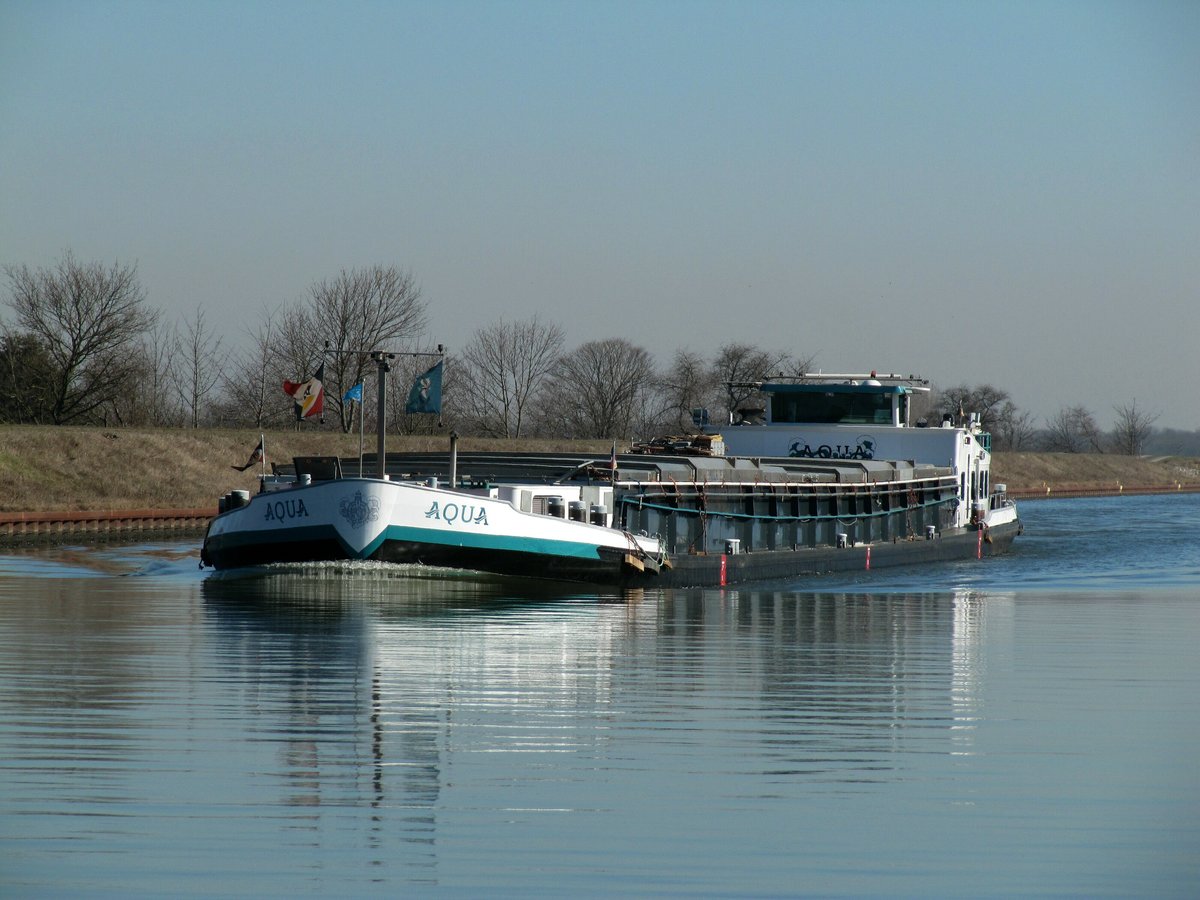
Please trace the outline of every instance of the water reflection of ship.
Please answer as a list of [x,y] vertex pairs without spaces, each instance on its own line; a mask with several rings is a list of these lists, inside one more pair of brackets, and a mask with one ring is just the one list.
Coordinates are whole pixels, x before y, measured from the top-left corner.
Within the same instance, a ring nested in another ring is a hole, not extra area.
[[[435,812],[441,784],[437,733],[446,724],[436,711],[404,711],[392,726],[383,715],[383,676],[374,652],[369,615],[357,601],[363,596],[362,584],[316,585],[275,581],[253,585],[208,580],[203,585],[206,608],[216,626],[226,665],[240,671],[236,682],[256,694],[248,700],[260,709],[261,732],[252,739],[280,742],[279,759],[290,793],[281,801],[291,809],[303,841],[312,840],[312,834],[336,827],[331,809],[365,806],[375,810],[364,850],[382,852],[386,843],[398,839],[418,852],[403,859],[404,866],[425,870],[436,864],[432,849],[436,829]],[[384,820],[383,811],[387,806],[405,810],[398,823]],[[384,774],[393,763],[397,767],[390,778]]]
[[949,735],[950,752],[969,753],[980,701],[982,636],[1000,598],[967,591],[889,594],[805,593],[757,591],[703,591],[664,596],[653,657],[662,670],[658,680],[667,690],[696,694],[721,686],[744,686],[748,699],[760,705],[762,754],[775,771],[854,781],[895,768],[898,753],[914,749],[922,741],[935,753]]
[[[404,858],[403,865],[427,878],[436,863],[437,812],[454,758],[454,726],[470,728],[468,707],[503,706],[534,685],[556,685],[555,699],[571,693],[570,683],[588,695],[584,705],[596,706],[610,690],[608,680],[595,674],[610,671],[609,640],[594,644],[572,665],[563,650],[578,641],[578,615],[597,609],[598,603],[564,604],[561,597],[509,595],[502,586],[470,581],[432,581],[332,575],[315,578],[309,573],[234,580],[207,579],[201,587],[228,664],[242,670],[237,683],[256,687],[252,702],[262,709],[266,739],[282,742],[280,758],[291,793],[285,800],[309,834],[335,825],[323,821],[323,808],[368,805],[373,811],[370,847],[380,850],[398,838],[423,852]],[[506,699],[494,690],[471,690],[481,671],[504,682],[513,693]],[[500,742],[513,737],[501,729],[494,732]],[[510,626],[514,615],[523,619],[519,630]]]
[[[343,581],[333,585],[276,582],[266,594],[236,596],[216,583],[204,585],[206,598],[226,644],[267,712],[282,705],[280,719],[268,726],[288,745],[284,762],[296,791],[291,799],[320,831],[321,806],[368,805],[373,809],[371,846],[381,848],[400,839],[421,852],[403,863],[428,875],[437,863],[438,816],[448,789],[479,790],[480,765],[510,765],[513,753],[574,754],[601,780],[620,777],[606,762],[615,752],[623,758],[646,741],[690,745],[702,770],[704,753],[737,751],[735,768],[752,779],[839,785],[892,780],[922,753],[970,752],[979,700],[985,613],[1000,599],[961,592],[866,594],[704,590],[656,593],[623,604],[573,603],[489,593],[478,585],[456,589]],[[704,742],[729,742],[716,752]],[[512,783],[515,796],[531,785]]]
[[984,593],[972,591],[955,591],[953,595],[954,620],[953,624],[951,700],[953,720],[950,733],[955,754],[969,755],[974,752],[976,723],[983,717],[982,705],[988,667],[985,648],[1000,637],[996,632],[1005,631],[1005,644],[1011,643],[1014,595],[1010,593]]

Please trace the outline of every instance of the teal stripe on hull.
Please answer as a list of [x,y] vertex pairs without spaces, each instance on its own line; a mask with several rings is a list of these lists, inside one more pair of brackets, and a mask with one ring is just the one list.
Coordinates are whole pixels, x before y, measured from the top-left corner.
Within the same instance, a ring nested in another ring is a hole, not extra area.
[[596,545],[549,539],[538,539],[508,535],[491,535],[474,532],[466,532],[450,534],[444,531],[400,526],[388,526],[380,536],[363,551],[363,558],[369,558],[387,541],[457,547],[468,549],[531,553],[536,555],[594,560],[601,557]]

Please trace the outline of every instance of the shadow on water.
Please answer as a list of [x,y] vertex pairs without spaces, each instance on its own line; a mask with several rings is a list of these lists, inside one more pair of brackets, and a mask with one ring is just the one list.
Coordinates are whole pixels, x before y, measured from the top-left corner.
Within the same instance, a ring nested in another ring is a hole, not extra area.
[[198,574],[199,549],[193,542],[166,541],[159,543],[113,543],[93,544],[79,543],[26,547],[7,547],[0,549],[0,577],[13,576],[48,577],[54,578],[69,577],[141,576],[195,579]]
[[378,615],[422,617],[460,615],[477,611],[495,612],[507,608],[524,608],[567,603],[622,603],[630,594],[528,579],[524,581],[500,580],[478,573],[431,570],[421,567],[366,563],[323,563],[264,567],[235,572],[210,574],[202,583],[203,597],[211,603],[239,606],[287,619],[324,618],[367,609]]

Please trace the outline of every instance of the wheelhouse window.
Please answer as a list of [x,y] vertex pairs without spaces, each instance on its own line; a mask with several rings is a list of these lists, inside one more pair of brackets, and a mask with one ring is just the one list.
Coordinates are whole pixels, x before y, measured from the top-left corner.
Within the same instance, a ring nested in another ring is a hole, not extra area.
[[893,423],[892,406],[892,393],[812,391],[808,392],[780,392],[770,394],[771,422],[776,423],[873,424],[888,425]]

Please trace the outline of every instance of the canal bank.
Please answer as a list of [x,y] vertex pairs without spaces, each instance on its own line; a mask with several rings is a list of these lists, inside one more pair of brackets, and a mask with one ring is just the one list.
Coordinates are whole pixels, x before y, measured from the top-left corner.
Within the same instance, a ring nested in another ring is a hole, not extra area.
[[[359,435],[336,432],[255,431],[228,429],[116,429],[40,426],[5,426],[0,429],[0,478],[6,489],[0,497],[0,546],[60,542],[64,540],[110,540],[200,537],[216,509],[216,499],[231,489],[256,490],[260,464],[238,471],[263,436],[266,449],[266,464],[289,463],[294,455],[358,456]],[[1019,499],[1200,492],[1200,459],[1189,457],[1134,457],[1100,454],[997,452],[994,458],[993,480],[1007,484],[1010,495]],[[612,442],[504,440],[463,437],[458,445],[462,451],[591,452],[608,456]],[[449,434],[388,437],[388,450],[394,452],[445,451]]]

